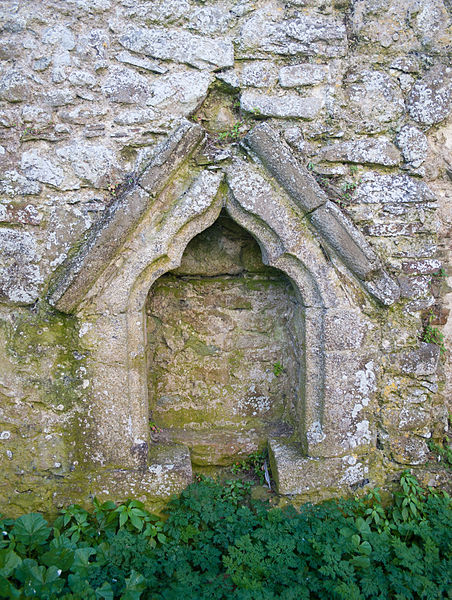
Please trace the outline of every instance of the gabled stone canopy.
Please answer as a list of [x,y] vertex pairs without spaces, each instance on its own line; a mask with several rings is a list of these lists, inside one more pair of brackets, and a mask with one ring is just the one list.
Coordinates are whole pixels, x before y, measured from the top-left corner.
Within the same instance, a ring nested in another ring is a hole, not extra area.
[[[62,312],[73,312],[84,298],[104,268],[115,258],[128,236],[137,226],[146,210],[150,209],[155,200],[176,173],[202,145],[205,140],[204,131],[199,125],[184,121],[168,139],[157,147],[152,159],[135,179],[133,186],[112,204],[97,224],[91,228],[79,248],[65,263],[49,294],[49,302]],[[264,123],[257,126],[246,136],[243,146],[249,154],[263,164],[268,174],[273,177],[295,203],[300,216],[306,216],[310,226],[319,237],[323,246],[333,251],[370,294],[383,304],[390,305],[399,298],[399,286],[386,274],[380,261],[361,233],[327,197],[315,180],[295,158],[286,144],[281,141],[278,134]],[[237,156],[224,170],[233,194],[253,194],[253,190],[245,191],[253,177]],[[267,202],[262,198],[262,207]]]
[[[202,168],[194,158],[201,151],[205,135],[201,126],[186,121],[162,144],[158,146],[150,163],[137,177],[134,186],[117,199],[65,264],[51,289],[49,300],[59,311],[76,313],[87,357],[87,400],[80,432],[86,463],[95,469],[105,467],[127,471],[127,481],[136,482],[151,495],[165,495],[181,489],[191,478],[190,456],[185,446],[170,448],[151,443],[147,392],[145,303],[152,284],[165,273],[178,267],[188,242],[215,222],[223,207],[238,224],[253,235],[261,248],[263,262],[288,275],[300,300],[302,322],[298,342],[301,363],[300,396],[296,401],[297,431],[290,439],[269,440],[273,473],[282,494],[307,493],[314,477],[330,488],[365,480],[369,471],[369,458],[377,448],[374,424],[376,383],[379,369],[376,326],[361,310],[371,296],[381,305],[395,303],[400,291],[360,232],[325,195],[308,171],[298,162],[277,133],[266,124],[257,125],[246,137],[241,151],[237,151],[226,164],[213,162]],[[335,471],[334,481],[325,473]],[[371,294],[366,300],[360,288]]]

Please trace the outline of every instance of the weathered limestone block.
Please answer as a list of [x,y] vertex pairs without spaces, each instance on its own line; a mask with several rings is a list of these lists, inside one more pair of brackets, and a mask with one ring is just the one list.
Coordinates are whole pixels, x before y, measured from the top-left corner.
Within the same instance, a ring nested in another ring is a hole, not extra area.
[[240,58],[257,57],[267,53],[273,53],[283,55],[317,55],[329,57],[343,56],[346,52],[347,44],[346,30],[343,22],[328,16],[314,16],[302,14],[293,19],[283,20],[284,13],[270,3],[255,11],[249,19],[241,27],[237,41]]
[[400,431],[414,431],[424,437],[430,437],[431,419],[430,410],[417,404],[406,402],[399,406],[395,405],[383,406],[381,414],[383,427],[388,431],[392,433]]
[[14,229],[0,228],[0,300],[21,304],[33,304],[38,297],[43,281],[39,266],[39,256],[35,237],[30,233]]
[[119,37],[120,44],[128,50],[156,58],[184,63],[202,69],[213,69],[229,67],[233,66],[234,54],[232,43],[227,41],[211,39],[195,35],[182,30],[170,30],[154,27],[149,29],[139,28],[130,28]]
[[295,158],[287,145],[282,142],[277,133],[264,123],[253,128],[243,141],[251,150],[256,153],[267,169],[290,195],[304,212],[310,212],[328,201],[326,195],[319,187],[310,173]]
[[71,168],[76,176],[81,180],[83,184],[91,184],[95,189],[106,185],[108,181],[116,179],[115,174],[120,169],[114,152],[109,148],[104,145],[90,143],[80,140],[75,140],[69,144],[61,147],[56,150],[56,155],[62,159],[67,166]]
[[376,164],[386,166],[395,166],[401,163],[401,159],[400,154],[396,147],[385,137],[376,138],[362,139],[355,141],[334,143],[321,149],[319,153],[319,158],[331,162],[340,162],[363,163]]
[[28,123],[32,123],[34,128],[37,125],[46,126],[50,124],[52,120],[52,116],[51,111],[44,109],[38,105],[33,104],[31,105],[24,105],[21,112],[23,120]]
[[390,355],[389,360],[390,365],[394,368],[400,369],[402,373],[413,376],[425,376],[435,374],[437,370],[439,357],[440,353],[440,349],[438,345],[430,343],[421,342],[419,348],[414,350],[398,354],[394,354]]
[[300,446],[283,440],[271,439],[269,443],[269,453],[271,469],[279,494],[297,496],[316,493],[318,497],[331,495],[341,491],[347,493],[351,486],[368,483],[369,467],[352,455],[347,455],[340,458],[314,458],[303,456]]
[[14,202],[16,203],[4,204],[0,204],[0,223],[6,223],[20,225],[39,225],[42,220],[42,213],[40,213],[34,205],[21,202]]
[[407,101],[407,108],[412,118],[423,125],[432,125],[441,122],[447,117],[451,109],[452,95],[452,67],[444,65],[437,65],[431,69],[415,84]]
[[363,228],[364,233],[370,236],[381,237],[410,236],[418,232],[423,229],[422,223],[413,222],[409,223],[403,222],[391,222],[389,223],[380,223],[373,225],[365,225]]
[[324,98],[320,95],[316,95],[303,97],[295,93],[287,93],[284,95],[272,95],[255,92],[251,90],[245,90],[240,97],[241,109],[246,112],[255,112],[263,116],[268,116],[280,118],[300,118],[310,120],[315,118],[324,105]]
[[70,51],[74,49],[76,44],[76,39],[71,29],[61,24],[55,25],[45,29],[42,36],[42,42],[47,45],[60,47],[62,49]]
[[171,173],[177,169],[197,147],[204,138],[204,132],[199,126],[191,124],[187,121],[182,121],[182,123],[168,139],[157,147],[151,159],[143,170],[139,182],[140,186],[155,197],[162,189],[164,184]]
[[[322,51],[329,54],[334,48],[336,57],[344,50],[347,43],[346,29],[344,23],[339,20],[329,17],[325,17],[304,15],[300,15],[298,18],[288,21],[286,27],[284,27],[288,37],[293,38],[308,46],[313,46],[314,53],[321,53]],[[328,48],[329,44],[332,47]]]
[[60,187],[64,179],[64,172],[61,166],[57,163],[44,156],[43,153],[36,150],[30,150],[23,153],[21,159],[21,169],[28,178],[34,180],[51,185],[55,187]]
[[267,88],[272,86],[276,82],[277,76],[277,71],[275,65],[269,61],[255,61],[257,62],[248,63],[243,66],[240,77],[242,85],[248,87]]
[[272,49],[277,45],[279,24],[281,17],[274,6],[268,5],[265,8],[254,11],[249,19],[244,22],[241,26],[235,41],[239,49],[238,58],[244,58],[252,57],[267,52],[272,52]]
[[[114,362],[110,357],[109,363],[101,363],[91,359],[86,360],[86,374],[83,383],[86,396],[82,398],[82,412],[79,419],[77,439],[79,452],[83,457],[83,462],[87,465],[108,466],[141,467],[146,458],[141,449],[146,448],[148,435],[145,436],[147,423],[141,420],[145,413],[145,399],[142,403],[141,415],[128,400],[128,381],[131,373],[128,365],[120,362],[126,353],[127,347],[123,342],[123,350]],[[113,410],[112,398],[116,399]]]
[[3,75],[0,79],[0,100],[5,100],[14,103],[28,100],[31,91],[30,84],[26,76],[18,70],[10,69],[3,74]]
[[360,279],[365,280],[370,279],[375,272],[380,269],[380,263],[376,255],[366,241],[346,218],[337,206],[328,200],[324,205],[314,210],[309,216],[310,220],[316,229],[341,258],[346,266]]
[[404,108],[403,96],[394,79],[382,72],[374,70],[364,70],[356,74],[353,70],[346,76],[344,92],[347,99],[347,114],[354,124],[358,133],[375,133],[387,130],[391,123],[397,120],[403,112]]
[[12,39],[7,39],[0,41],[0,60],[8,60],[13,59],[20,53],[20,48],[16,40]]
[[191,71],[176,71],[158,78],[150,87],[151,95],[147,103],[150,106],[156,107],[160,110],[171,110],[171,115],[174,119],[179,116],[187,116],[198,108],[201,102],[206,97],[211,80],[211,75],[205,72]]
[[441,261],[437,259],[421,259],[419,260],[407,261],[402,263],[402,269],[403,273],[419,275],[437,273],[441,270]]
[[73,85],[79,87],[85,87],[91,89],[96,86],[96,78],[92,74],[87,71],[81,70],[75,70],[70,73],[68,77],[68,81]]
[[394,460],[399,463],[409,465],[418,465],[426,463],[429,451],[428,447],[424,439],[408,434],[401,436],[391,436],[389,442],[390,450]]
[[191,16],[188,23],[188,26],[191,30],[196,31],[204,35],[211,35],[221,33],[225,33],[230,25],[233,17],[233,11],[224,9],[223,7],[211,6],[204,6],[196,9],[191,12]]
[[420,167],[426,158],[428,147],[427,138],[420,130],[413,126],[405,125],[397,135],[396,142],[402,153],[404,160],[414,168]]
[[128,126],[133,125],[140,125],[151,122],[158,117],[159,114],[156,110],[149,108],[145,109],[130,109],[122,111],[115,116],[114,120],[115,124]]
[[399,276],[399,282],[401,290],[401,296],[407,298],[416,298],[423,297],[431,293],[431,277],[427,276],[407,277]]
[[382,175],[378,173],[370,172],[364,174],[356,189],[354,196],[354,201],[365,203],[399,204],[419,202],[434,202],[436,199],[433,193],[424,181],[405,175]]
[[378,329],[377,325],[370,320],[365,318],[362,313],[356,310],[334,309],[326,311],[323,327],[324,342],[326,351],[347,350],[360,350],[366,347],[372,347],[377,348],[380,342]]
[[188,448],[180,444],[165,443],[151,448],[150,453],[150,464],[145,470],[119,469],[105,469],[87,473],[89,493],[103,501],[110,499],[124,501],[129,498],[141,498],[148,503],[156,500],[167,501],[173,495],[182,492],[192,481],[192,468]]
[[[331,457],[340,456],[351,452],[360,454],[368,452],[376,444],[376,436],[373,416],[378,373],[380,368],[374,352],[361,352],[359,357],[351,352],[324,352],[325,394],[324,404],[320,413],[321,422],[318,423],[318,431],[312,429],[306,432],[308,441],[308,455],[319,457]],[[306,352],[311,351],[315,353],[315,349],[306,349]]]
[[308,63],[304,63],[302,64],[294,65],[281,68],[279,72],[279,83],[282,88],[287,88],[316,85],[325,81],[328,74],[328,66]]
[[79,331],[78,335],[84,351],[91,355],[95,354],[97,361],[103,364],[110,365],[124,365],[127,360],[126,349],[126,339],[124,333],[127,326],[127,320],[126,315],[122,314],[113,315],[103,314],[98,314],[79,318]]
[[90,106],[85,108],[79,106],[69,110],[62,110],[59,114],[60,119],[63,123],[67,123],[75,125],[84,125],[89,123],[93,120],[95,121],[100,120],[107,112],[105,108],[99,107],[94,107]]
[[44,93],[42,97],[42,101],[52,107],[55,108],[72,104],[76,99],[76,94],[72,89],[68,88],[56,88],[58,89],[51,90]]
[[[39,194],[42,188],[39,182],[33,179],[29,179],[25,177],[16,170],[11,170],[0,173],[0,194],[10,197],[33,195]],[[33,169],[32,162],[29,166]]]
[[120,14],[125,18],[133,20],[141,24],[145,18],[148,22],[166,26],[183,21],[189,18],[193,9],[188,0],[153,0],[152,3],[145,2],[145,3],[138,2],[131,4],[125,4],[123,9]]
[[144,105],[152,96],[148,79],[132,69],[121,67],[114,67],[109,73],[102,87],[102,91],[111,101],[120,103],[133,104],[137,104]]
[[152,61],[148,59],[138,57],[126,51],[121,51],[116,57],[117,60],[122,63],[131,65],[154,73],[161,74],[168,72],[168,68],[162,65],[156,61]]

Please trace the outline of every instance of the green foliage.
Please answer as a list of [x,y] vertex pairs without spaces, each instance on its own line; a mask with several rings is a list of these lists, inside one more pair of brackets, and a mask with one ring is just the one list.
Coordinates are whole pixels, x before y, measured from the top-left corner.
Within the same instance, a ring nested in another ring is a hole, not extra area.
[[439,346],[441,353],[445,353],[446,349],[445,350],[444,338],[443,334],[438,327],[427,324],[425,327],[422,338],[422,341],[435,344]]
[[[241,118],[233,125],[228,129],[222,132],[218,132],[218,140],[223,143],[227,143],[239,141],[247,132],[251,126],[253,119],[261,117],[261,111],[258,109],[253,109],[246,115]],[[234,107],[239,107],[241,103],[234,103]]]
[[434,318],[433,312],[430,312],[427,318],[422,336],[422,341],[438,345],[442,354],[446,351],[444,340],[444,336],[438,327],[431,325]]
[[235,474],[247,475],[258,480],[261,485],[265,483],[264,465],[268,457],[267,450],[260,452],[257,451],[249,455],[244,459],[233,464],[230,471]]
[[73,600],[178,600],[182,598],[201,600],[420,600],[447,599],[452,583],[452,504],[448,495],[424,490],[409,471],[404,471],[393,504],[383,507],[378,489],[359,499],[302,506],[298,512],[292,506],[282,510],[250,501],[247,483],[236,480],[223,485],[202,477],[169,503],[165,522],[149,513],[140,502],[132,499],[121,505],[94,500],[94,510],[90,513],[75,504],[62,511],[51,528],[40,514],[25,515],[16,520],[0,519],[3,535],[0,550],[0,598],[29,598]]
[[149,425],[152,433],[158,433],[162,432],[162,430],[151,418],[149,421]]
[[283,366],[280,361],[278,361],[274,363],[273,368],[273,374],[277,377],[278,377],[282,374],[284,370]]
[[446,278],[447,276],[446,270],[442,267],[436,272],[432,273],[432,276],[438,278]]
[[447,440],[445,445],[436,444],[433,440],[429,440],[428,443],[429,449],[438,456],[439,459],[441,459],[446,469],[452,470],[452,452],[451,448],[447,444]]

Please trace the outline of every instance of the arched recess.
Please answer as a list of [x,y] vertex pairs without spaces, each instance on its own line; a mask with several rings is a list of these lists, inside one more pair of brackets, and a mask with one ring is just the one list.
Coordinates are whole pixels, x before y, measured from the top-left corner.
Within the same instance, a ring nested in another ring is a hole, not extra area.
[[[303,454],[318,471],[319,458],[337,461],[333,470],[341,472],[358,453],[364,455],[376,444],[371,421],[365,412],[372,409],[376,373],[374,325],[368,321],[352,295],[344,287],[344,272],[352,287],[359,284],[379,301],[390,305],[397,297],[397,289],[360,233],[328,202],[322,191],[272,130],[265,125],[255,128],[247,138],[247,156],[238,152],[228,164],[201,169],[192,158],[204,141],[200,126],[184,123],[158,150],[134,187],[117,200],[63,268],[50,291],[50,301],[60,310],[75,313],[80,321],[80,333],[88,355],[85,417],[81,432],[87,463],[130,469],[148,469],[154,475],[160,471],[158,449],[150,447],[147,400],[145,302],[152,284],[165,273],[179,266],[183,252],[191,239],[214,223],[222,208],[259,242],[264,263],[281,270],[290,278],[302,304],[304,319],[300,342],[303,349],[303,392],[297,404],[299,419],[295,455],[284,453],[291,482],[302,469],[300,461]],[[290,493],[293,485],[280,476],[280,491]],[[278,439],[274,442],[275,458],[285,443]],[[344,270],[339,274],[337,264]]]

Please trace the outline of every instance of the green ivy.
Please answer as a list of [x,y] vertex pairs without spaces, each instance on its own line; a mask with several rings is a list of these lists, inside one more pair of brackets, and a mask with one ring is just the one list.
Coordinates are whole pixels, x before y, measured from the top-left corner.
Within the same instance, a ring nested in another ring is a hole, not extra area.
[[62,511],[51,527],[40,514],[32,513],[15,519],[0,518],[0,598],[29,598],[73,600],[190,600],[386,600],[437,600],[449,598],[452,581],[452,504],[448,495],[423,489],[412,474],[406,470],[402,476],[393,504],[383,506],[378,490],[372,490],[364,499],[331,501],[315,506],[306,503],[298,511],[291,507],[280,509],[250,500],[249,486],[237,480],[221,485],[206,477],[190,486],[167,506],[165,521],[149,513],[140,501],[132,500],[118,506],[112,502],[101,503],[95,499],[92,513],[74,504]]

